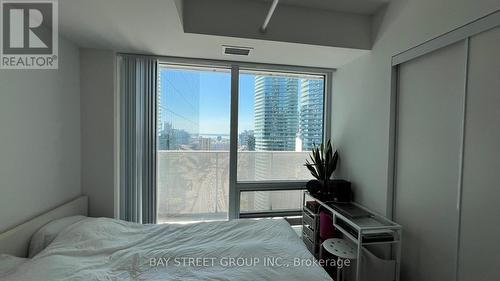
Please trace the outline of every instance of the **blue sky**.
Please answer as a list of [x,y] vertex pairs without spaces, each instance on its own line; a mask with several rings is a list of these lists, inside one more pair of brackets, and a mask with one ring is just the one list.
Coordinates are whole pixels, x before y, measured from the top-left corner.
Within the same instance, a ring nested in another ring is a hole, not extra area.
[[[230,126],[230,73],[222,72],[198,72],[179,70],[169,70],[161,74],[161,98],[162,122],[172,122],[173,127],[177,129],[182,129],[192,133],[209,134],[229,134]],[[254,75],[249,75],[241,74],[240,79],[239,124],[239,131],[248,130],[253,129],[254,117]],[[200,123],[198,130],[192,126],[196,123]],[[199,104],[192,104],[198,100],[197,96],[199,92]]]
[[[199,114],[200,122],[200,134],[229,134],[230,110],[230,74],[217,72],[209,73],[205,72],[200,74],[200,110]],[[239,119],[239,126],[238,131],[253,129],[254,117],[254,75],[240,75]]]

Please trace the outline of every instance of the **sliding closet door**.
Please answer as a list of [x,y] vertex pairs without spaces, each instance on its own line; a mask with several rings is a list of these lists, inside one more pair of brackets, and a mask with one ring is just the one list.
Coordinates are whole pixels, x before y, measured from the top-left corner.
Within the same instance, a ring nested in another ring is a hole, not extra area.
[[404,63],[399,68],[398,116],[397,131],[395,193],[395,218],[404,228],[401,275],[401,280],[410,281],[446,281],[453,280],[455,275],[458,217],[457,206],[463,121],[466,57],[466,45],[463,41]]
[[472,37],[470,41],[470,49],[468,80],[466,133],[464,151],[464,160],[460,256],[459,265],[459,281],[473,280],[480,281],[499,280],[500,272],[500,148],[500,27]]

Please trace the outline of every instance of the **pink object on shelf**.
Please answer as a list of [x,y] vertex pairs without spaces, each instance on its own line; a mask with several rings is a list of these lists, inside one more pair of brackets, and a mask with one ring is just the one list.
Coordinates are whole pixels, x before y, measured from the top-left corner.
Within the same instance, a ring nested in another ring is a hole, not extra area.
[[320,232],[320,236],[321,240],[325,240],[334,237],[334,230],[332,217],[330,213],[321,210],[320,215],[320,227],[319,225]]

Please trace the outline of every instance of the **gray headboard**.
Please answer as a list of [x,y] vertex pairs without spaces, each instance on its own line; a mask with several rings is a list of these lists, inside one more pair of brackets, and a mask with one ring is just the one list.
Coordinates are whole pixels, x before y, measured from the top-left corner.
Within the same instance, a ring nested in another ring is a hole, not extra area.
[[0,254],[9,254],[20,257],[26,257],[28,254],[29,243],[33,234],[41,227],[51,221],[57,219],[69,216],[80,215],[88,216],[88,196],[81,196],[38,216],[9,230],[3,233],[0,233]]

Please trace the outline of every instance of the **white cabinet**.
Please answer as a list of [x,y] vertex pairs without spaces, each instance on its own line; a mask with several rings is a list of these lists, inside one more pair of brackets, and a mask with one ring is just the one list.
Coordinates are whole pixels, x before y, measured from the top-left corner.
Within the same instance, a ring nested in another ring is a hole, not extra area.
[[467,103],[465,131],[463,178],[461,223],[458,280],[463,281],[476,280],[481,281],[498,280],[500,275],[500,201],[500,27],[493,29],[472,37],[470,41],[467,92]]
[[[472,33],[447,45],[441,43],[458,34],[457,32],[443,36],[426,45],[429,49],[417,48],[420,53],[396,65],[397,85],[395,125],[394,218],[405,229],[402,256],[401,280],[414,281],[445,281],[452,280],[467,281],[471,280],[484,281],[497,280],[500,273],[500,218],[500,27],[489,28],[476,32],[471,31],[499,20],[500,14],[471,24],[458,32]],[[431,49],[440,43],[442,47]]]
[[466,65],[466,44],[465,40],[401,64],[399,68],[398,123],[398,134],[395,205],[395,220],[404,227],[404,236],[401,280],[411,281],[432,280],[440,281],[449,280],[455,273],[455,257],[458,237],[457,233],[459,216],[457,206],[460,176],[465,89]]

